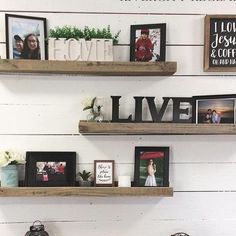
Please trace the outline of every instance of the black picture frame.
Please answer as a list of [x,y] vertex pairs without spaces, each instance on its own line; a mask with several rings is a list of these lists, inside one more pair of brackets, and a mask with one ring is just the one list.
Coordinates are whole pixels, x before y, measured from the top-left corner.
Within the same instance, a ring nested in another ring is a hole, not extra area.
[[[138,146],[136,147],[135,148],[135,167],[134,182],[134,186],[145,187],[169,187],[169,147],[150,147]],[[149,166],[150,164],[150,168],[149,170]]]
[[[9,14],[5,14],[6,34],[6,59],[28,59],[47,60],[48,58],[47,45],[46,41],[47,37],[46,18],[20,15]],[[32,48],[36,47],[33,52],[29,52],[29,44],[34,44],[31,46]]]
[[[165,61],[166,53],[166,23],[163,23],[159,24],[149,24],[135,25],[131,25],[130,32],[131,30],[130,37],[130,61],[149,62]],[[145,46],[143,42],[143,37],[141,40],[141,34],[148,35],[145,39]],[[145,50],[138,50],[138,48],[144,49]]]
[[236,98],[236,94],[225,94],[221,95],[209,95],[193,96],[192,117],[192,122],[198,124],[213,124],[211,125],[220,124],[235,124],[236,115],[235,114]]
[[[76,152],[43,152],[41,151],[37,152],[26,152],[25,180],[25,186],[34,187],[34,186],[41,187],[45,187],[74,186],[76,178]],[[59,169],[61,164],[65,168]]]

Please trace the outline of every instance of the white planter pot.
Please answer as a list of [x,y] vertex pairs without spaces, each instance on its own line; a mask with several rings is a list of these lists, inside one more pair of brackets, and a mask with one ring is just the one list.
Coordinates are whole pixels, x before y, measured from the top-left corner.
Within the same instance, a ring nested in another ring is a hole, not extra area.
[[18,185],[18,169],[16,165],[7,165],[9,166],[1,167],[1,187],[17,187]]
[[67,40],[64,38],[58,38],[60,39],[53,38],[49,38],[48,50],[49,52],[49,60],[62,60],[85,61],[113,61],[113,40],[111,39],[91,39],[91,41],[86,41],[85,39],[81,39],[77,40],[72,38]]

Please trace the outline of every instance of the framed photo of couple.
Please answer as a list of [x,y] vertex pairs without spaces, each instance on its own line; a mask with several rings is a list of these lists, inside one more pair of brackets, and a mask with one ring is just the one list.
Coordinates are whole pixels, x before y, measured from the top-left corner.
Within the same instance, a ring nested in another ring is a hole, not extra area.
[[135,186],[146,187],[168,187],[169,185],[169,147],[147,147],[137,146],[139,147],[135,147],[135,169],[134,184]]
[[236,94],[229,94],[225,95],[220,95],[198,96],[194,96],[193,99],[193,108],[192,112],[193,118],[193,123],[200,124],[235,124],[235,112],[236,98]]
[[35,17],[18,15],[7,14],[5,15],[6,29],[6,55],[7,59],[30,59],[43,60],[47,59],[47,49],[45,40],[47,36],[46,35],[46,18]]
[[166,37],[166,25],[167,24],[164,23],[160,24],[151,24],[135,25],[131,25],[130,44],[130,61],[146,62],[150,62],[165,61],[165,57]]

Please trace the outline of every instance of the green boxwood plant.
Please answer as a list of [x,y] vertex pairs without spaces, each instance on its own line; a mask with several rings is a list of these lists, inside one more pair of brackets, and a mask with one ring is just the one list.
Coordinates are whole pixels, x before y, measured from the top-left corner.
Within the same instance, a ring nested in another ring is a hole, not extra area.
[[54,38],[67,38],[65,39],[74,38],[78,40],[78,39],[85,38],[85,40],[90,40],[93,38],[98,38],[113,39],[113,43],[114,45],[118,43],[118,38],[120,34],[120,31],[119,31],[114,35],[112,34],[110,29],[110,25],[109,25],[105,28],[99,29],[91,28],[91,29],[87,26],[84,27],[84,29],[79,29],[79,28],[75,26],[70,26],[66,25],[59,27],[59,26],[49,30],[49,37]]

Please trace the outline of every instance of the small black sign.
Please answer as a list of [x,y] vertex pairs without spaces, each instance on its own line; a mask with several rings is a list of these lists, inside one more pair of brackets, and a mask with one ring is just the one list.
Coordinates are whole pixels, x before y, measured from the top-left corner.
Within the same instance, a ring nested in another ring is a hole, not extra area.
[[236,15],[207,15],[205,18],[205,40],[204,71],[236,71]]

